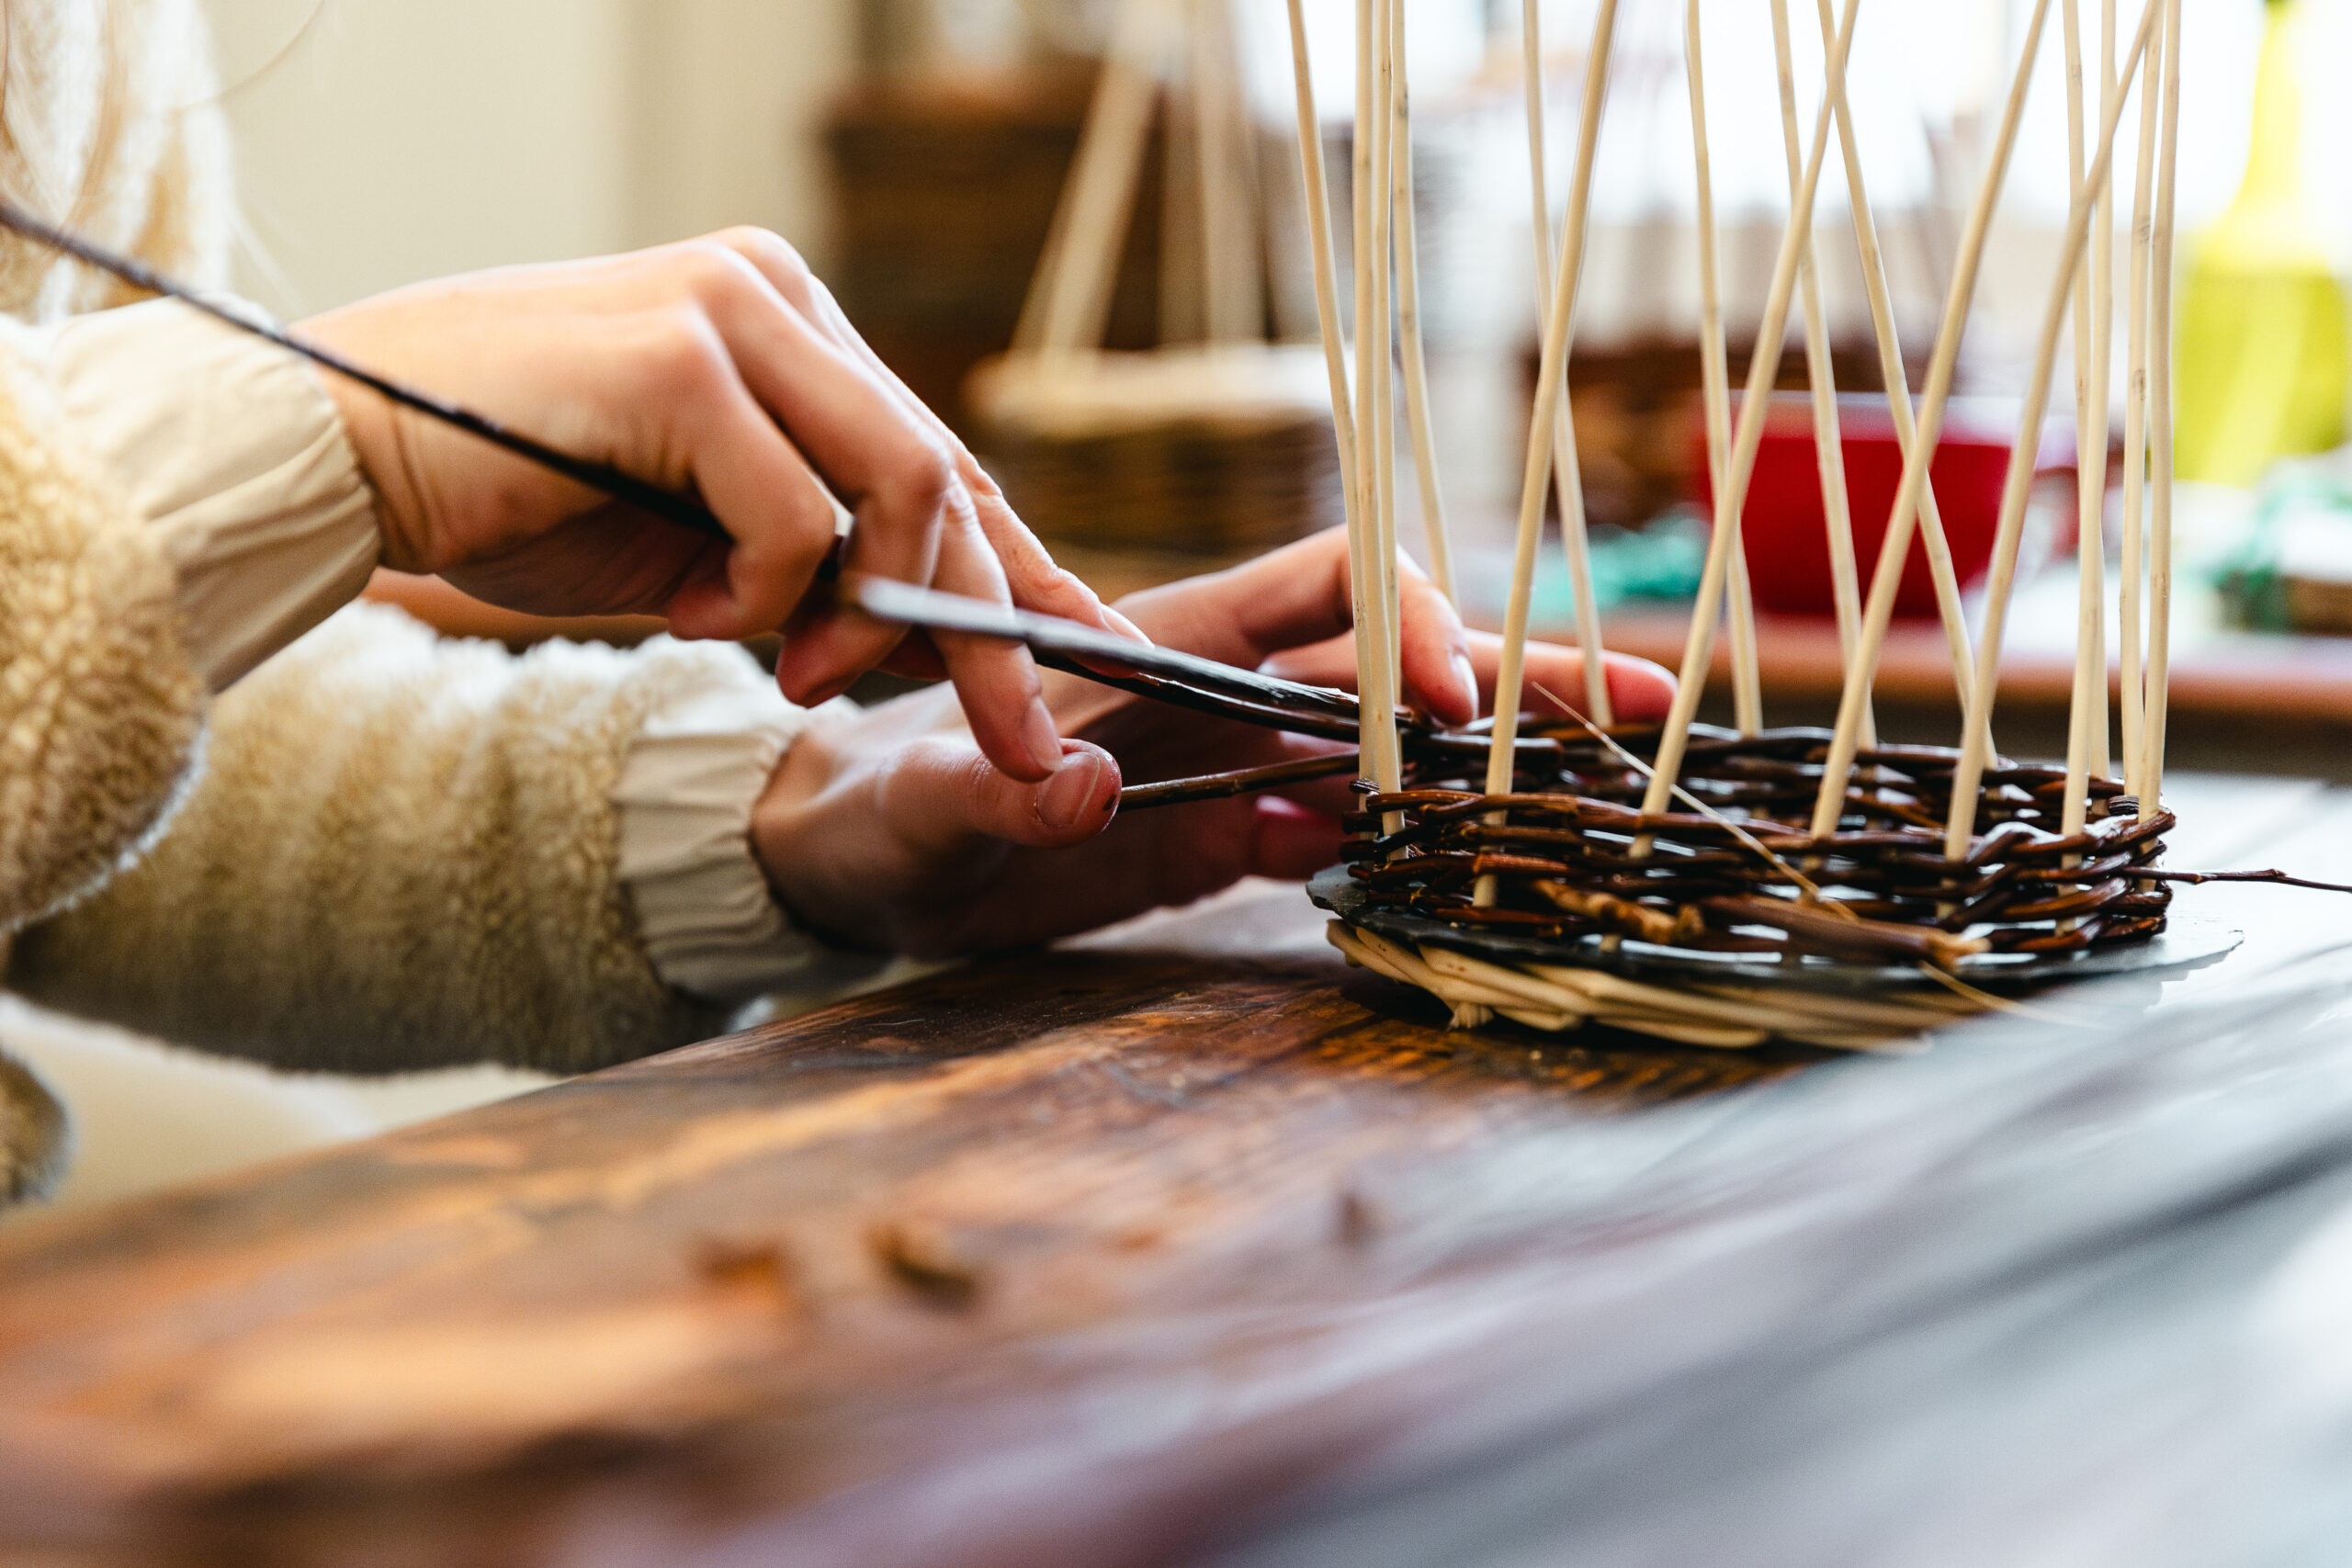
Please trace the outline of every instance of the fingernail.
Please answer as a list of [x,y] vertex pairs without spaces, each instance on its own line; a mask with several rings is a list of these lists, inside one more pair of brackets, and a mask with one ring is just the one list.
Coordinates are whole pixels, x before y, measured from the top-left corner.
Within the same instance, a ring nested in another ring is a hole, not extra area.
[[1047,773],[1063,767],[1064,758],[1057,730],[1042,699],[1034,698],[1021,724],[1020,736],[1023,745],[1036,766]]
[[1037,808],[1041,818],[1049,829],[1067,829],[1099,813],[1091,809],[1101,785],[1103,768],[1102,759],[1090,752],[1079,752],[1066,759],[1062,767],[1039,793]]
[[1478,693],[1475,672],[1466,654],[1458,649],[1452,654],[1451,665],[1457,690],[1462,693],[1464,709],[1475,717],[1478,713]]

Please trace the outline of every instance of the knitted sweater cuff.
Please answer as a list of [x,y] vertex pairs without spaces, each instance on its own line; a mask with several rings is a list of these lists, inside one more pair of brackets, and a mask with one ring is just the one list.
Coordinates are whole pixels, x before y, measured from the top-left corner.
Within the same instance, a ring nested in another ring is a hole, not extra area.
[[827,949],[788,925],[753,855],[749,840],[752,811],[785,749],[808,723],[837,705],[811,712],[794,707],[747,667],[745,679],[701,690],[650,714],[628,751],[613,796],[618,811],[618,874],[630,897],[649,957],[664,982],[692,995],[731,1005],[784,990],[812,991],[845,986],[880,967],[883,958]]
[[72,435],[120,486],[136,516],[146,521],[177,576],[176,600],[188,655],[213,690],[223,689],[357,594],[378,558],[379,533],[373,498],[330,396],[307,361],[174,300],[161,299],[75,317],[41,331],[46,356]]

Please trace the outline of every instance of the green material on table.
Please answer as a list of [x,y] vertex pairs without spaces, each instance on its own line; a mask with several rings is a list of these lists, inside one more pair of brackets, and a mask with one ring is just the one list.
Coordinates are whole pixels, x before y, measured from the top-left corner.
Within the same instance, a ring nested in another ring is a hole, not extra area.
[[[2213,577],[2229,623],[2250,629],[2270,631],[2337,631],[2335,624],[2311,625],[2311,595],[2324,584],[2332,596],[2337,585],[2352,586],[2352,448],[2321,457],[2280,461],[2266,476],[2245,533],[2218,562]],[[2307,613],[2296,613],[2299,592]]]
[[[1709,530],[1703,519],[1679,509],[1636,532],[1604,525],[1591,528],[1589,536],[1591,565],[1598,610],[1604,614],[1629,600],[1682,601],[1695,595],[1703,566]],[[1555,540],[1541,553],[1532,590],[1532,623],[1540,626],[1572,625],[1577,604],[1563,546]]]
[[2301,113],[2295,50],[2298,14],[2292,0],[2271,0],[2257,72],[2247,171],[2232,206],[2199,243],[2178,320],[2177,474],[2183,479],[2252,485],[2276,457],[2324,450],[2344,440],[2348,365],[2346,304],[2325,235],[2304,180]]

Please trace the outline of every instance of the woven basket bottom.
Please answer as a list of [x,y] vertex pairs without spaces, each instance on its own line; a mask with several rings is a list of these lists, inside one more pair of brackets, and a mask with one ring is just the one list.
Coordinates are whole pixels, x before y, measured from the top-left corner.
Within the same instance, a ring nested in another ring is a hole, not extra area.
[[1327,937],[1352,963],[1427,992],[1452,1008],[1451,1028],[1482,1028],[1499,1017],[1551,1033],[1574,1029],[1589,1021],[1686,1044],[1731,1049],[1753,1047],[1778,1039],[1849,1051],[1906,1053],[1917,1050],[1921,1034],[1975,1015],[1996,1003],[1983,993],[1918,990],[1864,998],[1833,992],[1735,985],[1656,986],[1596,970],[1565,965],[1497,963],[1432,944],[1415,947],[1336,919],[1327,925]]

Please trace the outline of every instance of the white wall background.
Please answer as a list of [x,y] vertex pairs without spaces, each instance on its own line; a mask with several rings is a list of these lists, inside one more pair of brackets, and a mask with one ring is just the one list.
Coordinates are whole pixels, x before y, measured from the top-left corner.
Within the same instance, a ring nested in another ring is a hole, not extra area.
[[606,253],[747,220],[775,228],[821,257],[824,197],[813,128],[853,60],[853,0],[210,0],[250,236],[244,286],[284,314],[297,314],[415,279],[490,265]]

